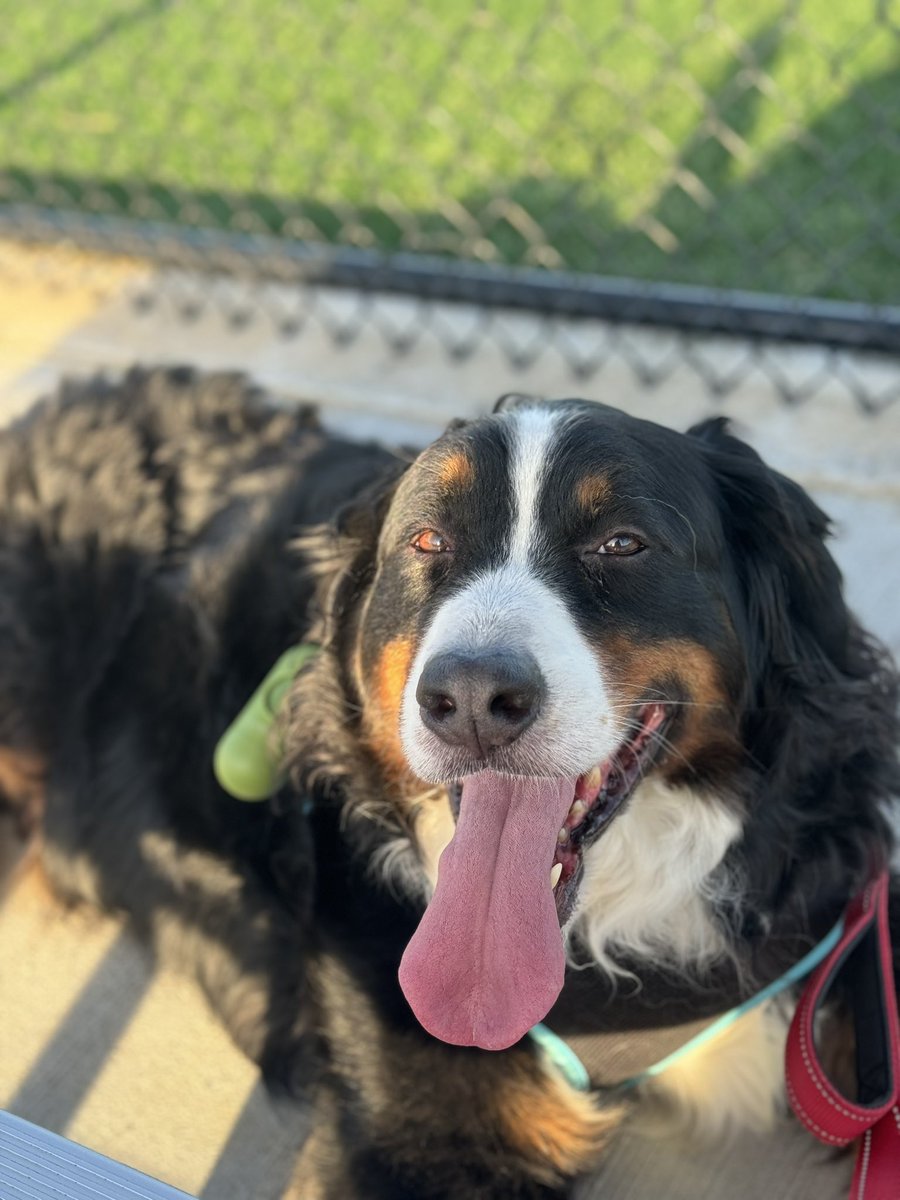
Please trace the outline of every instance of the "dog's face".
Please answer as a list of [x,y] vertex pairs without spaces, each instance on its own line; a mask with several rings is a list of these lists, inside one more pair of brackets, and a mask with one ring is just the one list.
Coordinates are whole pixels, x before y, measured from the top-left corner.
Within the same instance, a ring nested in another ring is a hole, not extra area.
[[405,991],[422,1023],[446,1040],[506,1045],[549,1009],[562,978],[562,925],[577,909],[584,868],[644,777],[710,781],[731,771],[740,752],[741,701],[753,668],[746,581],[741,579],[730,512],[703,438],[682,435],[599,404],[518,401],[491,417],[452,430],[420,456],[399,482],[383,522],[374,577],[358,619],[355,668],[371,742],[387,766],[448,787],[459,800],[456,831],[441,860],[436,892],[400,971]]
[[[698,754],[714,731],[727,734],[733,698],[742,685],[731,607],[725,536],[701,449],[691,439],[598,404],[520,404],[446,435],[422,454],[399,484],[382,529],[377,574],[360,628],[359,673],[370,704],[381,710],[381,728],[401,731],[403,757],[418,778],[437,783],[459,782],[488,770],[508,775],[545,778],[582,777],[578,789],[591,808],[601,790],[596,769],[603,769],[604,811],[656,756],[666,740],[678,745],[681,754]],[[674,773],[687,766],[683,757],[665,761]]]

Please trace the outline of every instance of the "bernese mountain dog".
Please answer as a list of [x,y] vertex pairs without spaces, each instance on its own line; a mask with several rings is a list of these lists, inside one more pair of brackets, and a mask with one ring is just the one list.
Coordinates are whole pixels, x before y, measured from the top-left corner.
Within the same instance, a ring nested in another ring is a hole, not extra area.
[[[421,454],[357,444],[323,432],[310,408],[282,405],[236,376],[136,368],[123,381],[70,384],[0,436],[0,797],[61,898],[124,913],[155,953],[195,975],[217,1014],[270,1082],[312,1105],[316,1121],[299,1166],[304,1196],[343,1200],[550,1200],[591,1169],[625,1115],[681,1103],[704,1126],[764,1122],[779,1092],[779,1011],[763,1009],[710,1046],[693,1087],[691,1060],[634,1088],[622,1085],[783,972],[831,928],[851,896],[891,854],[888,808],[898,789],[897,677],[887,657],[847,611],[823,513],[800,487],[768,467],[716,417],[681,434],[596,402],[505,397],[490,416],[455,424]],[[302,642],[311,648],[286,695],[273,704],[265,749],[277,762],[277,783],[259,804],[226,793],[213,774],[214,748],[282,653]],[[592,1085],[581,1091],[557,1062],[560,1044],[577,1053]],[[835,994],[834,1041],[853,1038]]]

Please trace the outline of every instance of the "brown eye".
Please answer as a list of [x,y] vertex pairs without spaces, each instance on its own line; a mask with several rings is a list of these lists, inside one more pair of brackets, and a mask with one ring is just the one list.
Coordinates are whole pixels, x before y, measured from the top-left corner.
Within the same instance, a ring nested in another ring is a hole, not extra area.
[[626,533],[618,533],[604,542],[597,550],[597,554],[627,556],[636,554],[645,548],[644,544],[634,535]]
[[451,548],[449,543],[443,535],[432,529],[427,529],[417,534],[410,545],[419,552],[427,554],[438,554],[448,552]]

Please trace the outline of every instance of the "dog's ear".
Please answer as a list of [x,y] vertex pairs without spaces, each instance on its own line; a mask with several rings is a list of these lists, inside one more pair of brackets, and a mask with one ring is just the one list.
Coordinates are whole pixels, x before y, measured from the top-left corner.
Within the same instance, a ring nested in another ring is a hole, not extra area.
[[332,529],[337,537],[356,543],[360,550],[371,548],[373,555],[381,529],[399,483],[412,461],[398,459],[388,467],[376,478],[364,486],[356,495],[337,510],[332,521]]
[[825,543],[830,530],[828,518],[800,486],[767,466],[753,448],[731,434],[726,419],[714,418],[692,428],[688,434],[704,443],[706,460],[721,496],[725,530],[743,595],[751,645],[755,643],[760,670],[765,664],[800,671],[830,664],[842,672],[848,668],[850,618],[843,599],[841,574]]
[[748,772],[758,777],[748,794],[766,802],[757,805],[737,850],[753,911],[775,915],[786,905],[797,903],[804,913],[829,910],[884,857],[890,838],[882,813],[893,801],[898,785],[898,676],[885,651],[864,632],[845,605],[839,571],[826,546],[829,520],[801,487],[765,465],[757,453],[729,432],[726,421],[713,419],[688,431],[704,444],[703,454],[720,493],[725,533],[740,593],[731,609],[748,657],[743,730]]
[[315,581],[314,626],[309,636],[323,644],[330,643],[341,624],[341,618],[357,601],[372,580],[380,532],[399,484],[409,465],[408,461],[398,459],[373,480],[364,485],[354,497],[339,508],[330,522],[309,528],[296,539],[295,545],[304,560],[304,565]]
[[492,410],[495,414],[511,410],[522,405],[531,405],[537,402],[539,398],[533,395],[516,393],[508,393],[501,396],[496,402]]

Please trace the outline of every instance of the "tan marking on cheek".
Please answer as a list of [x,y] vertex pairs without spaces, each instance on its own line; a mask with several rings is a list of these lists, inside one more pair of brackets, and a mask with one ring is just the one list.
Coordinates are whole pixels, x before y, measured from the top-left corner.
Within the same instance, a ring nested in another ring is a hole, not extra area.
[[456,451],[444,459],[439,465],[437,477],[440,484],[444,487],[450,489],[461,489],[471,487],[474,481],[474,468],[468,456],[461,451]]
[[619,702],[631,703],[666,698],[652,689],[664,688],[667,681],[676,680],[685,691],[687,703],[680,711],[677,740],[681,766],[694,755],[715,746],[725,749],[736,746],[737,731],[732,716],[733,708],[722,678],[722,667],[707,649],[686,639],[674,639],[653,643],[635,642],[625,637],[616,637],[605,643],[602,650],[603,667]]
[[696,643],[683,639],[673,639],[653,643],[637,642],[625,637],[615,637],[603,645],[602,655],[607,673],[612,676],[619,691],[624,691],[626,700],[643,698],[647,688],[657,681],[674,679],[681,683],[694,701],[705,704],[727,705],[728,701],[721,679],[720,667],[711,653]]
[[611,482],[604,476],[596,475],[590,475],[583,478],[576,487],[575,493],[577,502],[582,508],[591,513],[605,502],[609,502],[612,492]]
[[396,716],[399,723],[399,712],[413,656],[413,643],[411,639],[399,638],[393,640],[386,645],[379,659],[377,688],[379,705],[384,711]]
[[371,701],[366,706],[364,722],[367,745],[378,760],[393,777],[409,776],[409,770],[400,740],[400,711],[405,688],[416,647],[412,639],[400,637],[389,641],[380,654],[374,669],[371,691]]
[[593,1169],[622,1116],[621,1108],[601,1109],[590,1095],[575,1090],[549,1073],[542,1077],[520,1078],[501,1088],[496,1100],[504,1139],[539,1169],[548,1183],[559,1176],[576,1176]]

